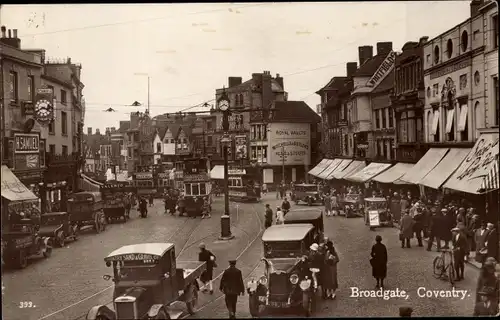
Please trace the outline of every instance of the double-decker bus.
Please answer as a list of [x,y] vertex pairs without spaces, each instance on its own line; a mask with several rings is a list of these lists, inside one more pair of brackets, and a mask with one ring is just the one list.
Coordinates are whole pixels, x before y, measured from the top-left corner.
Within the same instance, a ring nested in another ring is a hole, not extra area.
[[207,169],[207,158],[197,158],[193,159],[184,159],[183,181],[183,185],[185,204],[186,212],[190,215],[200,215],[202,212],[203,204],[205,200],[211,201],[210,197],[211,189],[211,185],[209,173]]
[[228,182],[229,196],[230,200],[236,201],[247,202],[258,202],[259,198],[256,191],[255,185],[259,178],[257,174],[253,170],[241,169],[228,169]]

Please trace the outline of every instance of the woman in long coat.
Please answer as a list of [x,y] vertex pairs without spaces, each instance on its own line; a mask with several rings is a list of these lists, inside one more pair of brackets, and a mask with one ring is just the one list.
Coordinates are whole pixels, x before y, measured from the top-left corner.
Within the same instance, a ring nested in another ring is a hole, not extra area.
[[322,276],[323,288],[325,289],[326,297],[324,298],[333,300],[336,296],[335,292],[338,288],[337,267],[337,263],[339,262],[339,258],[337,253],[335,249],[332,244],[327,246],[327,250],[326,255],[324,272],[322,272]]
[[378,234],[375,239],[376,243],[372,246],[370,263],[372,267],[372,275],[377,281],[376,288],[384,287],[383,282],[387,275],[387,264],[388,258],[386,246],[382,242],[382,237]]

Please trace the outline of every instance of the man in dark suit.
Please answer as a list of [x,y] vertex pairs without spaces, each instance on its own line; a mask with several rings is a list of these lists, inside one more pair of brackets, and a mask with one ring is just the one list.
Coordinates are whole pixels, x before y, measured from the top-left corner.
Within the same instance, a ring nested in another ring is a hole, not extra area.
[[499,247],[498,240],[499,242],[497,230],[495,228],[494,224],[490,223],[487,223],[487,231],[488,233],[485,239],[485,245],[487,250],[486,254],[486,258],[491,257],[495,259],[498,259],[498,249],[499,251],[498,245]]
[[465,233],[461,229],[457,228],[452,228],[452,240],[453,250],[454,264],[456,276],[456,281],[464,280],[464,275],[465,263],[464,259],[467,251],[467,239]]
[[237,301],[238,295],[244,295],[245,288],[243,282],[242,274],[240,270],[236,266],[236,260],[229,260],[229,268],[225,270],[222,276],[220,284],[220,290],[224,293],[226,306],[228,310],[230,319],[235,319]]

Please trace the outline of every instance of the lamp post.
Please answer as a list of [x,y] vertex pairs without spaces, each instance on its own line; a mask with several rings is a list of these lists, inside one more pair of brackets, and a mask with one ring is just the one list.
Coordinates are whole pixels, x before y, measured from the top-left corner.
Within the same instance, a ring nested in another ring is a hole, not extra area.
[[229,240],[234,238],[231,232],[230,225],[229,195],[228,182],[228,147],[231,141],[228,131],[229,131],[229,117],[230,113],[229,108],[229,99],[224,89],[223,93],[217,102],[219,110],[221,111],[223,116],[222,123],[223,130],[224,134],[221,142],[223,147],[224,169],[224,201],[225,199],[224,213],[221,217],[221,235],[218,239],[225,240]]
[[134,73],[134,75],[139,76],[146,76],[147,78],[147,107],[148,115],[150,112],[150,78],[149,74],[145,73]]

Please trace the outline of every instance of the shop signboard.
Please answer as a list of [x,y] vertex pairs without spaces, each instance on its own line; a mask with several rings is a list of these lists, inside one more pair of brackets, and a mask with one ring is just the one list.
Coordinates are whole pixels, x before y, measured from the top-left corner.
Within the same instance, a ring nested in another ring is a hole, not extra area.
[[146,180],[153,179],[153,174],[151,173],[136,173],[135,175],[135,179],[138,180]]
[[275,166],[282,165],[305,165],[310,164],[311,151],[310,146],[311,137],[310,130],[310,124],[306,123],[269,123],[269,143],[268,164]]
[[35,133],[14,133],[13,143],[14,163],[14,171],[25,170],[32,170],[40,168],[40,155],[44,153],[40,153],[41,147],[45,145],[41,143],[39,134]]

